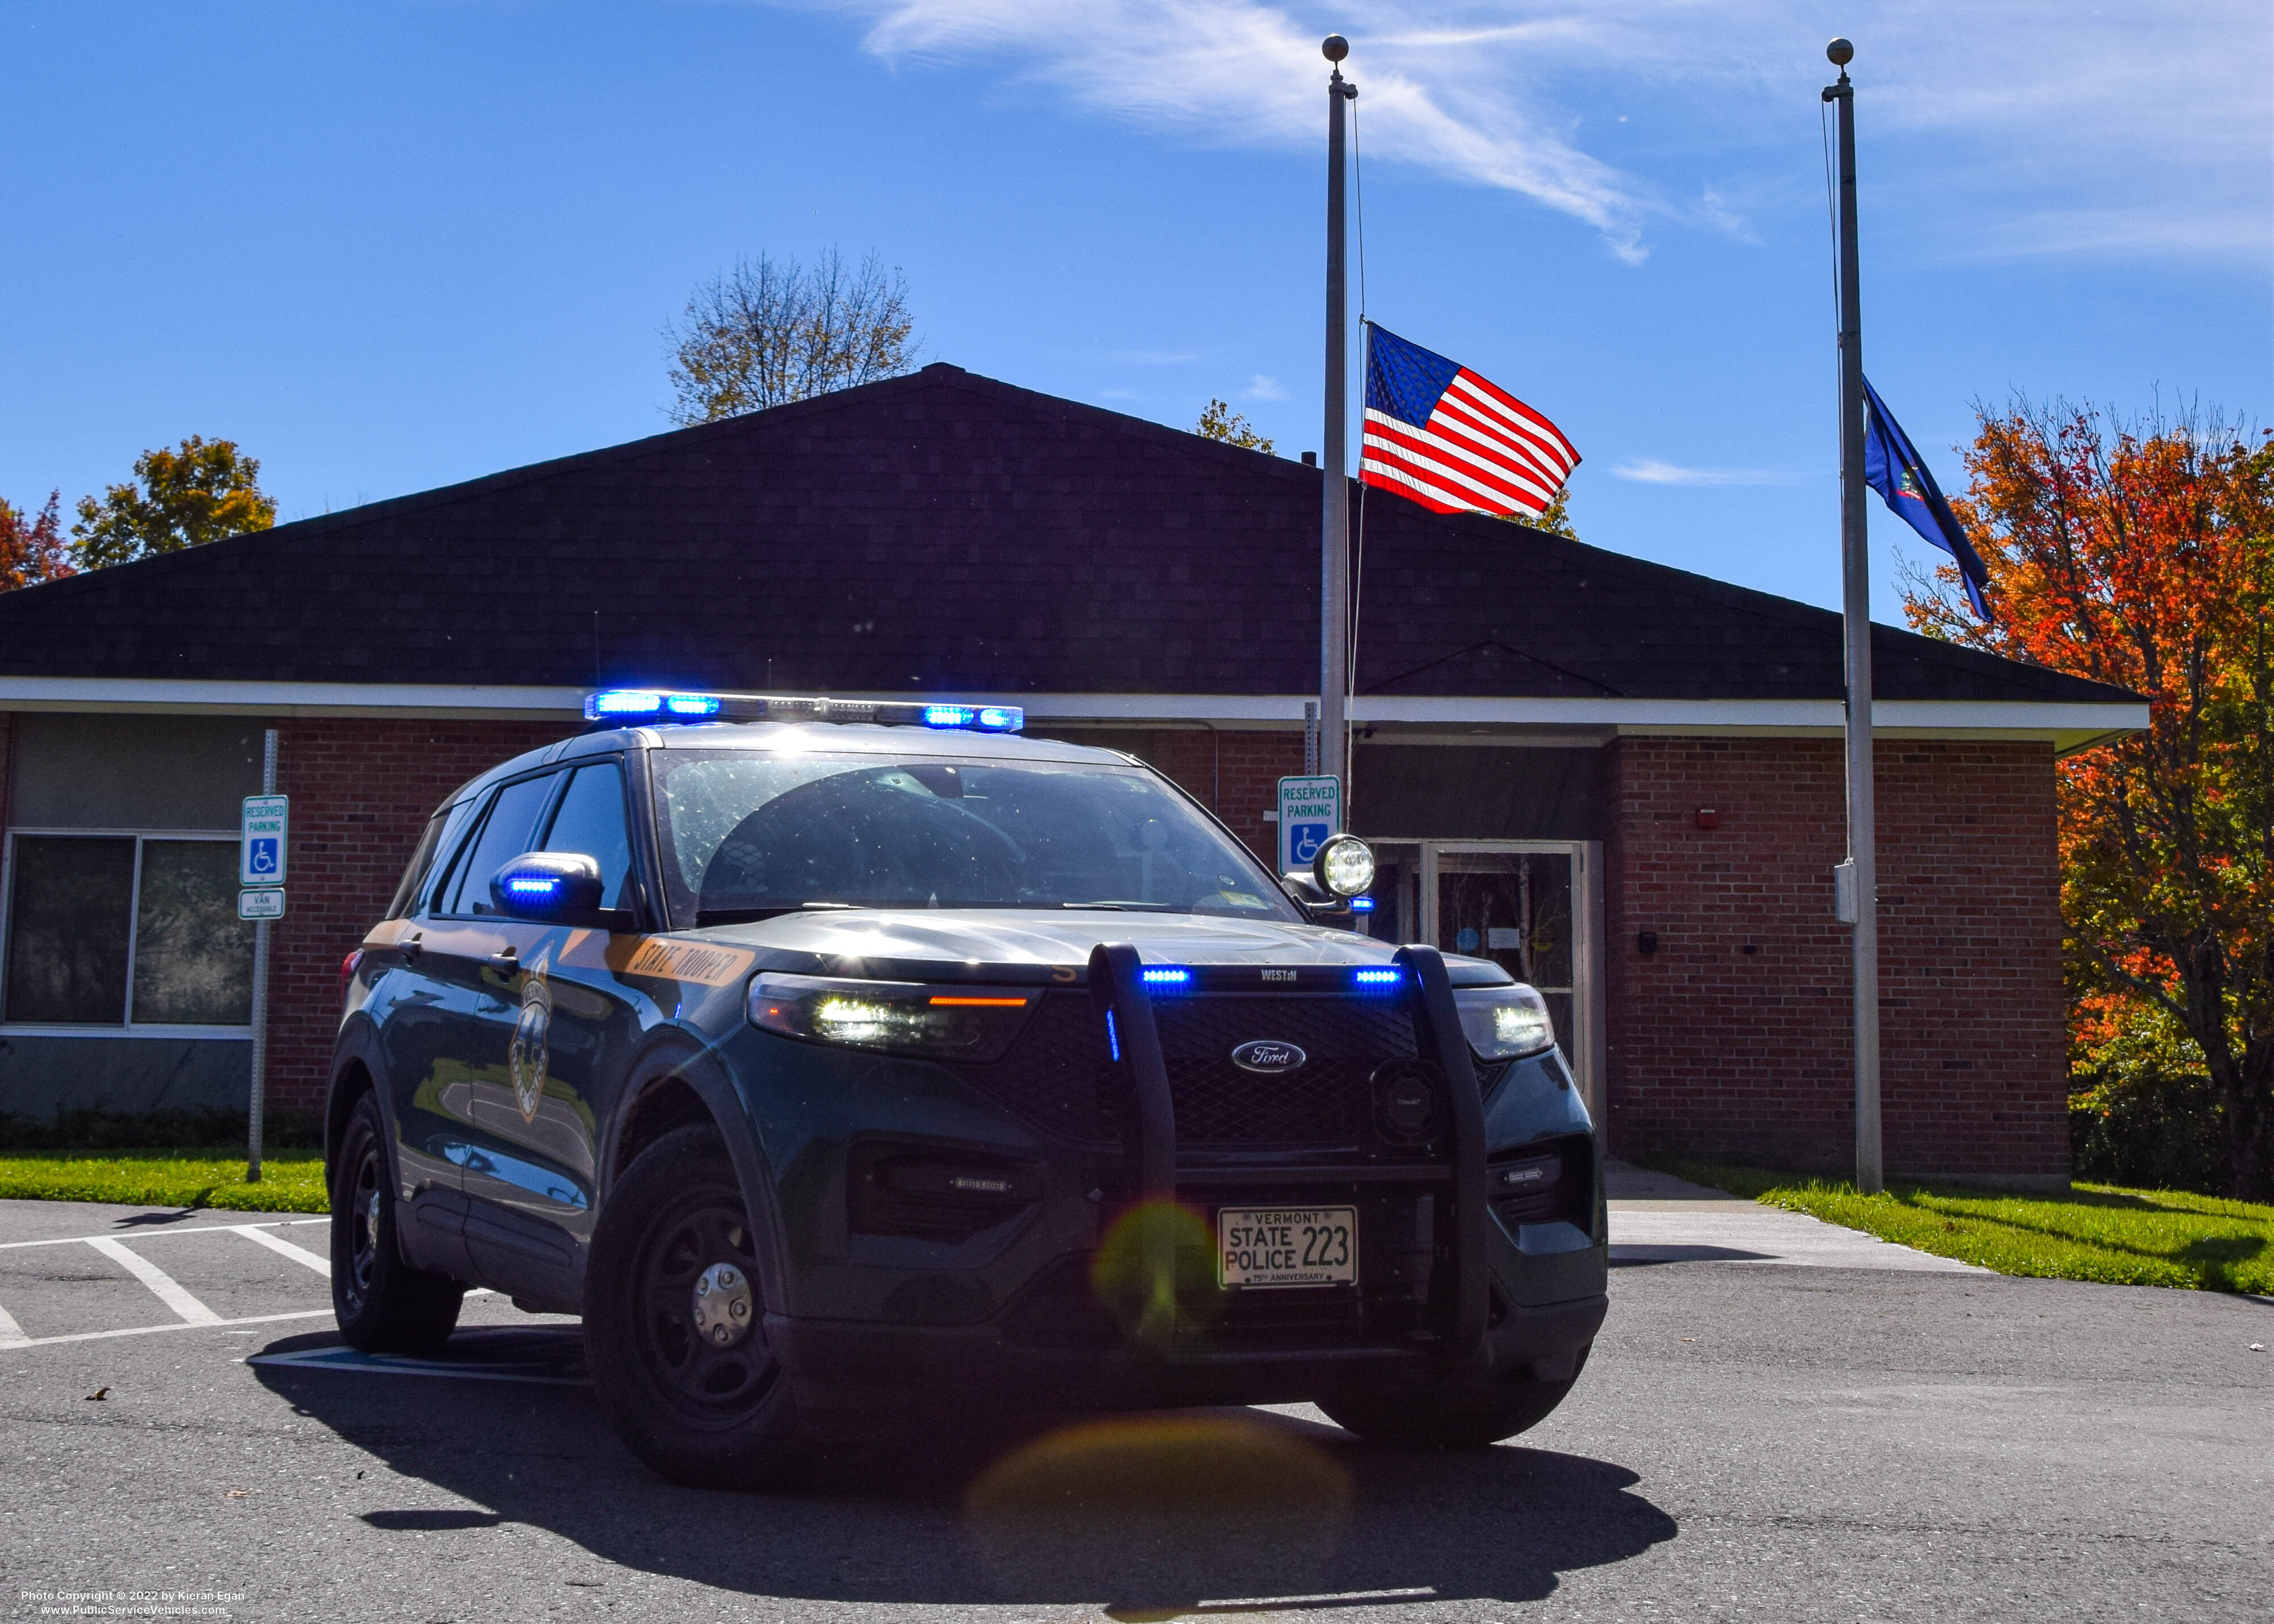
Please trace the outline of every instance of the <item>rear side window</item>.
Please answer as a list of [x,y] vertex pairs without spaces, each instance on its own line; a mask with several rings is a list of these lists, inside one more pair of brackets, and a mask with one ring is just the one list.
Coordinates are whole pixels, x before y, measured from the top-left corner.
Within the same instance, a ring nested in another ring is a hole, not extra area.
[[489,880],[507,861],[532,849],[537,822],[559,779],[555,773],[509,783],[498,792],[479,830],[449,883],[449,901],[441,911],[450,914],[487,914],[494,911],[489,898]]
[[448,818],[449,808],[445,808],[429,820],[420,838],[393,898],[382,918],[389,920],[403,917],[410,911],[411,905],[433,865],[441,843],[441,837]]
[[593,858],[600,868],[603,906],[612,907],[631,906],[631,858],[621,769],[610,760],[577,769],[556,810],[543,849],[549,852],[581,853]]

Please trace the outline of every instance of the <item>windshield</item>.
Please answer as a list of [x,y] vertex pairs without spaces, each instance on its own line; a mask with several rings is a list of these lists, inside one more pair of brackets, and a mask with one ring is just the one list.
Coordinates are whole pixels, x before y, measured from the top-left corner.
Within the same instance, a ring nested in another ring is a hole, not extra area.
[[669,750],[651,755],[659,831],[674,918],[712,924],[818,906],[1042,908],[1093,906],[1297,920],[1300,917],[1263,868],[1159,778],[1141,768],[847,756]]

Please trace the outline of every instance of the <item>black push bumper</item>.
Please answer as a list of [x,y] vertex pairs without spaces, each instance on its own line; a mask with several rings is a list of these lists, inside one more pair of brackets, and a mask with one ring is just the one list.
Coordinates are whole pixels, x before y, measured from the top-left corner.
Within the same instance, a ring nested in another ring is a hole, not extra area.
[[[1059,1323],[1071,1335],[1037,1335],[1018,1303],[987,1324],[901,1325],[770,1316],[765,1327],[807,1410],[857,1425],[859,1417],[951,1392],[960,1402],[995,1401],[1019,1408],[1113,1408],[1306,1402],[1349,1392],[1421,1391],[1491,1380],[1569,1380],[1607,1312],[1600,1277],[1569,1283],[1598,1293],[1542,1304],[1535,1292],[1494,1287],[1494,1253],[1503,1268],[1528,1272],[1488,1209],[1484,1105],[1442,956],[1424,946],[1399,951],[1419,1059],[1437,1071],[1451,1114],[1451,1161],[1433,1169],[1451,1207],[1438,1267],[1446,1284],[1427,1331],[1397,1345],[1212,1339],[1207,1325],[1185,1322],[1178,1290],[1177,1226],[1141,1226],[1145,1310],[1103,1327]],[[1088,986],[1111,1032],[1128,1132],[1129,1198],[1140,1211],[1173,1211],[1180,1198],[1176,1105],[1138,953],[1126,944],[1103,944],[1090,957]],[[1083,1272],[1072,1297],[1090,1296]]]

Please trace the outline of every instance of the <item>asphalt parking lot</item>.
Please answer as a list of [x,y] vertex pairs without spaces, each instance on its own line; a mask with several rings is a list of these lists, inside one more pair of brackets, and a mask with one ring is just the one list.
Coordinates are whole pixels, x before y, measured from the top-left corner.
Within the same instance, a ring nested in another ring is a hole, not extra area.
[[1616,1214],[1613,1315],[1574,1398],[1519,1443],[1464,1457],[1371,1452],[1303,1408],[1135,1417],[1027,1434],[929,1432],[902,1447],[836,1460],[802,1496],[715,1495],[660,1484],[618,1447],[584,1388],[573,1323],[524,1316],[493,1297],[473,1300],[445,1369],[346,1357],[328,1330],[321,1225],[286,1215],[156,1213],[62,1204],[0,1202],[0,1594],[25,1617],[59,1606],[284,1620],[710,1619],[1061,1620],[1105,1616],[1382,1619],[2264,1619],[2274,1615],[2274,1307],[2245,1298],[2003,1278],[1935,1264],[1841,1231],[1761,1224],[1742,1206],[1639,1191]]

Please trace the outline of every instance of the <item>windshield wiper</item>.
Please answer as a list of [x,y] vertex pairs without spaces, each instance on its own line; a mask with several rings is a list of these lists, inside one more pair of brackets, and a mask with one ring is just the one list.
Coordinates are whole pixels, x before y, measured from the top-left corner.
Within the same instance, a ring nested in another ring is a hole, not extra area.
[[756,906],[697,910],[696,919],[697,928],[724,924],[763,921],[801,911],[860,911],[870,905],[834,901],[808,901],[794,905]]
[[1066,909],[1092,909],[1115,911],[1182,912],[1176,905],[1123,899],[1100,899],[1082,902],[1063,902],[1058,906]]

